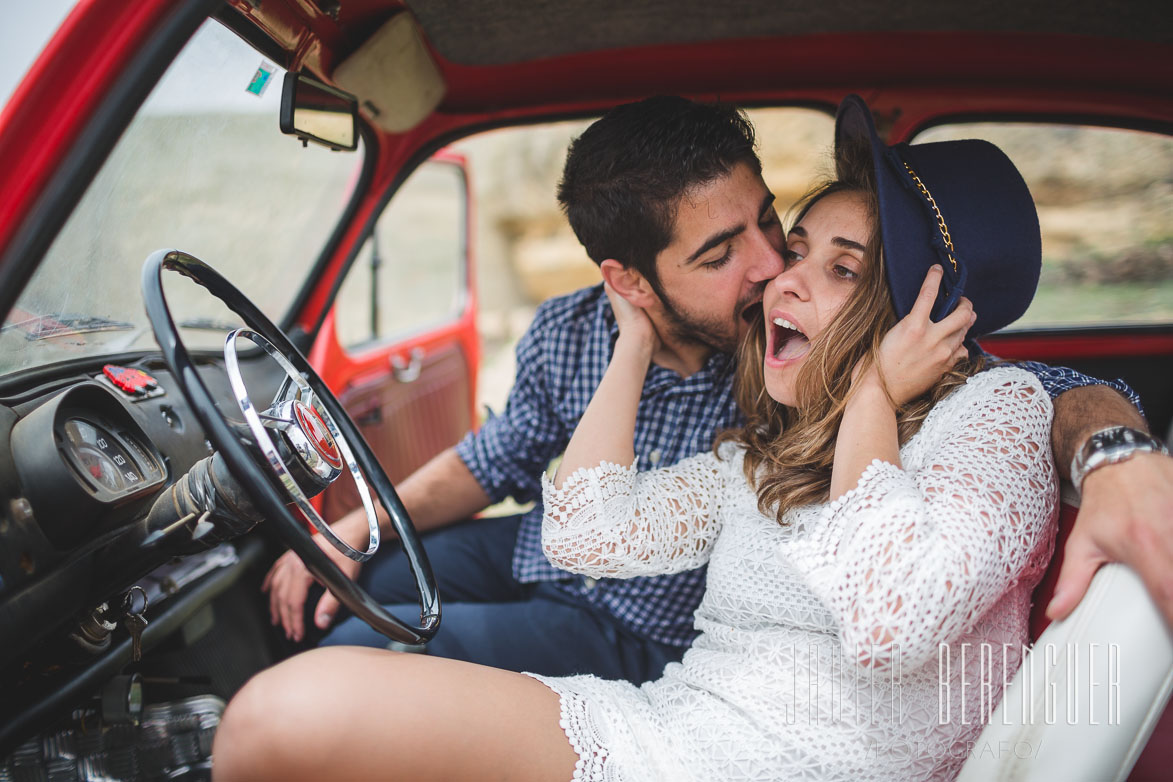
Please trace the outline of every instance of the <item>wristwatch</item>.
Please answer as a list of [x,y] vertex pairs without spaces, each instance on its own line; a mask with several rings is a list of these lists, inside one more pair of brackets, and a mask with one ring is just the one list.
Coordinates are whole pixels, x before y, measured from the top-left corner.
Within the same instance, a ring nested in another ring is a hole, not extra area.
[[1154,452],[1168,454],[1168,449],[1160,440],[1146,433],[1124,426],[1115,426],[1098,431],[1089,436],[1072,460],[1070,472],[1072,482],[1077,492],[1081,492],[1083,482],[1087,474],[1100,467],[1125,461],[1138,453]]

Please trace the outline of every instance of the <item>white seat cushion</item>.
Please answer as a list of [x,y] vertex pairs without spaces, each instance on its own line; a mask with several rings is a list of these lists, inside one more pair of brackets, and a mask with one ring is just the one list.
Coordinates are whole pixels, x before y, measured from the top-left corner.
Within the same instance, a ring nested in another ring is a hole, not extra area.
[[1083,600],[1067,620],[1052,623],[1041,635],[1013,679],[957,778],[965,782],[996,780],[1046,780],[1070,779],[1125,780],[1161,715],[1173,689],[1173,637],[1137,574],[1122,565],[1112,564],[1100,568]]

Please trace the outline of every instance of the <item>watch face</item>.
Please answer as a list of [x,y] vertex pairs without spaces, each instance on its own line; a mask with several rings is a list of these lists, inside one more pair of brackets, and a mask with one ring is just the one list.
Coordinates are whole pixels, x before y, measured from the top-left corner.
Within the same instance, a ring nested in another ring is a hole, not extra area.
[[1108,446],[1129,445],[1137,442],[1134,430],[1126,428],[1114,428],[1104,433],[1101,441],[1104,446]]
[[1126,447],[1130,449],[1157,450],[1162,447],[1160,443],[1148,434],[1126,427],[1114,427],[1093,434],[1089,439],[1089,443],[1095,449]]
[[1073,460],[1071,472],[1071,479],[1077,490],[1081,489],[1082,483],[1087,474],[1099,467],[1127,460],[1137,453],[1157,452],[1168,453],[1167,448],[1160,441],[1144,432],[1121,426],[1102,430],[1090,435]]

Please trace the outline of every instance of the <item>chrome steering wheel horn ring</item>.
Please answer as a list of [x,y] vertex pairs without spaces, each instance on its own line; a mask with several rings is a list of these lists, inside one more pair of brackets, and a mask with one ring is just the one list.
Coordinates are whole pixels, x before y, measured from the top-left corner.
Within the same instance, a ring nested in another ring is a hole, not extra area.
[[[267,339],[254,330],[241,328],[227,334],[224,350],[226,372],[238,406],[266,463],[293,503],[310,522],[336,549],[354,561],[365,562],[377,551],[380,541],[380,531],[374,506],[367,484],[355,460],[352,450],[330,414],[321,405],[310,386],[284,355]],[[319,465],[332,466],[326,463],[327,456],[304,429],[298,405],[308,408],[325,427],[341,455],[341,461],[354,480],[367,517],[369,541],[365,551],[358,551],[335,533],[309,501],[288,468],[269,434],[266,421],[280,420],[306,466],[328,483],[342,472],[332,469],[324,474],[318,471]],[[286,378],[271,408],[278,415],[267,415],[264,422],[252,403],[240,370],[236,342],[240,338],[247,339],[264,350],[284,371]],[[298,437],[305,441],[308,450],[303,453],[297,443]],[[286,419],[282,414],[287,407],[295,417]],[[284,398],[291,392],[295,395],[291,398]]]

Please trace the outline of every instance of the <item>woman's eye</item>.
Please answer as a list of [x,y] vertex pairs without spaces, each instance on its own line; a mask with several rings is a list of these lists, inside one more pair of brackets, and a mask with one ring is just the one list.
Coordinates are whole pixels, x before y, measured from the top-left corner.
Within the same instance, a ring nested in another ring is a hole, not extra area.
[[858,278],[858,274],[853,270],[846,266],[837,264],[833,268],[835,275],[844,279],[854,279]]
[[802,260],[804,256],[792,249],[788,249],[783,254],[783,259],[786,266],[788,267]]

